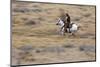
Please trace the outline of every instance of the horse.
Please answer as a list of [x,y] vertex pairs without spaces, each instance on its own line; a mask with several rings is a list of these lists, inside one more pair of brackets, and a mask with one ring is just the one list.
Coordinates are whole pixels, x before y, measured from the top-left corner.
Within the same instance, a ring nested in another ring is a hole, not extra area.
[[64,29],[63,25],[64,27],[64,22],[59,18],[57,23],[55,24],[58,25],[59,25],[60,29],[61,36],[62,35],[64,35]]
[[[69,24],[69,28],[67,28],[68,33],[71,33],[72,35],[76,35],[74,34],[79,30],[80,26],[75,23],[72,22]],[[60,29],[60,31],[61,35],[65,35],[66,31],[65,33],[64,26],[64,22],[59,18],[57,23],[55,24],[58,25],[59,25]],[[69,31],[70,31],[71,32],[69,32]]]

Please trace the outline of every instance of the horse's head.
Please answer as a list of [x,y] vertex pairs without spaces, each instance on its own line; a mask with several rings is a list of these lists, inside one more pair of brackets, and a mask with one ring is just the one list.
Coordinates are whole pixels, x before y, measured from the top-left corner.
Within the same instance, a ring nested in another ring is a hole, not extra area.
[[58,25],[63,26],[64,24],[64,22],[59,18],[57,23],[55,24]]

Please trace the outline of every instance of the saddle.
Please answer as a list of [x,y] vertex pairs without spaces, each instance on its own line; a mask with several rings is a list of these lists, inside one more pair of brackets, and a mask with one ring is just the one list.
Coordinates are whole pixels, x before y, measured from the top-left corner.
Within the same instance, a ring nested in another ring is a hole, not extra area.
[[69,33],[71,33],[70,30],[71,27],[72,29],[72,25],[75,23],[70,23],[72,24],[65,24],[64,27],[64,31],[67,32],[68,32],[67,28],[68,30],[69,28]]

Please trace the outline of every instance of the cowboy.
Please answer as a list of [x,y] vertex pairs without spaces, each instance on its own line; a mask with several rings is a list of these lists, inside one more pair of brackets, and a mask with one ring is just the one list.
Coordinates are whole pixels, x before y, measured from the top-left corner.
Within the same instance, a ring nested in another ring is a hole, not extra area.
[[[64,25],[61,29],[65,28],[64,29],[64,32],[68,32],[71,33],[70,29],[70,25],[71,21],[69,20],[71,20],[69,14],[67,12],[66,14],[62,13],[60,17],[61,19],[64,23]],[[67,31],[67,27],[69,30],[70,31]]]
[[69,33],[71,33],[70,29],[71,25],[71,19],[68,13],[66,13],[66,17],[64,23],[65,23],[64,26],[66,33],[67,31],[68,33],[67,28],[69,29]]

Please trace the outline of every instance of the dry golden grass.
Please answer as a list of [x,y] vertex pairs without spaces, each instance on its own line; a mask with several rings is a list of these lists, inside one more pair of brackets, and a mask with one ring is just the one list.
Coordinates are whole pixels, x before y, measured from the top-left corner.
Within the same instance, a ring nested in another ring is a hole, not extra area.
[[[18,2],[14,2],[12,5],[12,26],[12,63],[13,65],[20,64],[35,64],[52,63],[67,62],[84,61],[91,61],[95,60],[95,6],[88,6],[74,5],[56,4],[37,3]],[[76,37],[72,37],[70,34],[66,34],[66,36],[63,36],[59,35],[59,28],[60,27],[56,26],[57,18],[59,17],[61,8],[62,9],[65,10],[64,11],[69,13],[71,17],[71,20],[77,22],[81,27],[79,31],[77,32]],[[51,51],[52,48],[53,52],[48,52]],[[63,52],[58,52],[61,50]],[[84,47],[85,46],[87,47]],[[31,47],[33,48],[30,48]],[[33,50],[30,50],[31,49]]]

